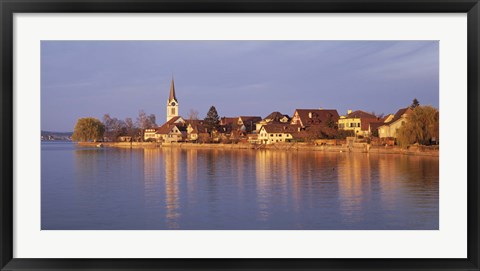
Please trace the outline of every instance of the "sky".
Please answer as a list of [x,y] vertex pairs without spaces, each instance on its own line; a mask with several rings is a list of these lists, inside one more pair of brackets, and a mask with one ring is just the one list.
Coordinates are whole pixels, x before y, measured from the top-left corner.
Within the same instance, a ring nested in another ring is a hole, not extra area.
[[200,118],[204,118],[210,106],[214,105],[221,117],[247,116],[251,115],[265,117],[275,110],[292,116],[296,109],[335,109],[343,116],[350,109],[382,114],[394,113],[399,109],[410,105],[415,97],[424,105],[439,107],[439,41],[41,41],[41,130],[63,132],[72,131],[78,118],[95,117],[101,120],[104,114],[121,119],[129,117],[135,120],[140,110],[156,115],[158,126],[166,121],[166,106],[171,80],[173,76],[181,116],[187,117],[190,110],[197,110]]

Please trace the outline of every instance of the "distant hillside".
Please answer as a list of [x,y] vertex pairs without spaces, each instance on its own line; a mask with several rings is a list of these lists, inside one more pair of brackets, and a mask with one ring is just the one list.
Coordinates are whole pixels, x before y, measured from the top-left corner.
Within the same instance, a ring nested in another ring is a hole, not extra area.
[[61,132],[45,131],[41,131],[41,136],[50,136],[48,135],[52,136],[71,137],[73,133],[74,132]]
[[71,141],[71,137],[73,133],[74,132],[63,132],[45,131],[41,131],[41,140],[44,141]]

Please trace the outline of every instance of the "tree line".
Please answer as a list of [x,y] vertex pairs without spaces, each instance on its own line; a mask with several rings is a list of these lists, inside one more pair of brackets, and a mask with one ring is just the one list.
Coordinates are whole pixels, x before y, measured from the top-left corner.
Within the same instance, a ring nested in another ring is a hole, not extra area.
[[128,117],[124,120],[113,117],[108,114],[104,114],[102,121],[96,118],[91,117],[81,118],[76,123],[72,137],[72,141],[101,141],[105,140],[110,141],[117,141],[119,137],[124,136],[131,137],[133,141],[143,140],[143,131],[149,128],[153,128],[157,126],[156,122],[156,118],[154,114],[148,114],[143,111],[145,110],[140,110],[135,122],[132,118]]

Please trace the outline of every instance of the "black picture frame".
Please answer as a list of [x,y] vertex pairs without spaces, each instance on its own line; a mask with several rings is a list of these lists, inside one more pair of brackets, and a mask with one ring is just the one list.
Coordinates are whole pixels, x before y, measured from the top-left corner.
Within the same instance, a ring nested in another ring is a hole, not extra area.
[[[0,0],[1,23],[1,48],[0,57],[2,65],[0,76],[1,86],[1,151],[0,170],[1,174],[0,199],[0,270],[194,270],[198,269],[209,270],[355,270],[389,269],[406,270],[479,270],[479,200],[480,192],[478,183],[480,168],[478,158],[480,149],[479,140],[479,43],[479,18],[480,6],[478,0],[325,0],[158,0],[75,0],[71,1],[61,0]],[[466,259],[239,259],[35,259],[13,258],[13,179],[13,123],[13,13],[48,13],[107,13],[176,12],[245,13],[274,12],[291,13],[370,12],[395,13],[416,12],[437,13],[467,13],[468,49],[468,137],[468,222],[468,255]]]

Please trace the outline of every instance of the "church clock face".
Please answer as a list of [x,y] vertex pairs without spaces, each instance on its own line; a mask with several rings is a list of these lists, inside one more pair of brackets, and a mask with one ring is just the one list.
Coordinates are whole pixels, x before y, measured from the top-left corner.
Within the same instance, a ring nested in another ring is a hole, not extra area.
[[172,101],[171,106],[175,106],[176,104],[177,103],[173,102]]

